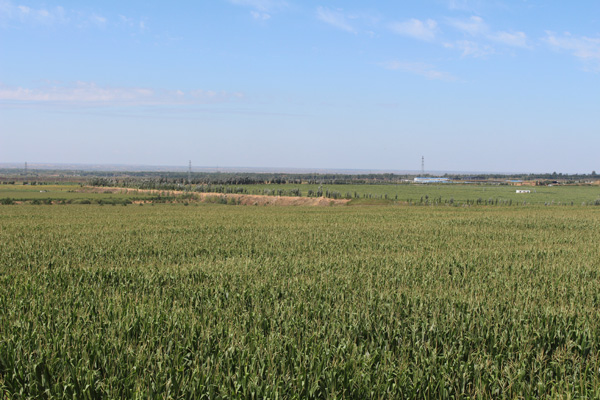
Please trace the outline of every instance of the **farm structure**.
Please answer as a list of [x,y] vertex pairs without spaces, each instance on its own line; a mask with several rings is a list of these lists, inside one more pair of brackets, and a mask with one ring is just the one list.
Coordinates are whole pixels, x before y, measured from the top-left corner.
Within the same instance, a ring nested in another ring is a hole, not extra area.
[[415,177],[413,182],[416,183],[451,183],[450,179],[446,178],[436,177]]

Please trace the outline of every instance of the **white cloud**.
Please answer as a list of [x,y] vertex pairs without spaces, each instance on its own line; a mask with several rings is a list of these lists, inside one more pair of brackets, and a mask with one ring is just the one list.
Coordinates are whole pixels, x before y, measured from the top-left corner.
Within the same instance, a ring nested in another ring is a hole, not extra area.
[[479,44],[475,42],[467,40],[460,40],[453,43],[444,43],[444,47],[452,49],[456,49],[462,52],[462,57],[474,57],[479,58],[488,56],[495,53],[495,50],[490,45],[484,44]]
[[[481,17],[477,16],[471,16],[468,20],[451,19],[447,19],[448,24],[464,34],[470,36],[473,40],[460,40],[450,44],[445,42],[445,47],[458,49],[462,51],[463,56],[481,57],[495,53],[497,52],[489,43],[491,42],[505,46],[522,48],[527,49],[531,48],[529,42],[527,35],[523,32],[493,31]],[[478,42],[473,41],[478,39]]]
[[11,87],[0,85],[0,102],[18,102],[52,104],[65,104],[73,106],[126,106],[149,105],[187,104],[204,104],[228,101],[244,97],[242,93],[234,93],[199,90],[194,90],[186,92],[179,90],[157,90],[146,88],[125,88],[103,87],[91,82],[77,82],[71,85],[60,85],[38,88]]
[[446,72],[440,71],[435,69],[435,67],[429,64],[416,62],[408,62],[392,61],[390,62],[383,63],[380,65],[387,69],[392,70],[400,70],[416,74],[424,77],[430,80],[455,81],[458,79],[450,74]]
[[493,33],[489,37],[489,39],[496,41],[496,42],[515,47],[527,48],[529,47],[528,43],[527,36],[524,32],[506,32],[501,31]]
[[477,10],[481,8],[481,0],[448,0],[448,8],[452,10],[471,11]]
[[483,35],[488,33],[489,28],[482,18],[477,16],[472,16],[467,20],[463,20],[455,19],[451,18],[447,20],[449,24],[458,30],[469,35],[474,36]]
[[423,22],[423,21],[416,19],[411,19],[404,22],[399,22],[393,23],[390,27],[392,31],[398,34],[415,38],[420,40],[431,41],[435,39],[437,29],[437,25],[436,21],[429,19]]
[[[23,5],[13,3],[9,0],[0,0],[0,27],[7,28],[19,24],[38,26],[55,26],[60,25],[73,26],[79,28],[86,28],[91,27],[104,28],[111,25],[111,20],[106,16],[73,9],[67,10],[59,6],[51,8],[35,8]],[[124,25],[140,31],[146,28],[145,21],[142,19],[137,20],[120,15],[112,21],[112,25]]]
[[16,5],[8,0],[0,1],[0,23],[5,26],[7,21],[45,25],[50,25],[69,22],[69,19],[63,7],[58,6],[53,8],[34,8],[23,5]]
[[288,7],[288,2],[281,0],[229,0],[230,3],[237,5],[249,7],[253,8],[256,10],[264,12],[270,12],[279,11]]
[[118,23],[133,29],[136,29],[140,31],[144,31],[146,28],[146,23],[144,19],[138,19],[125,16],[126,15],[119,14],[118,17]]
[[267,13],[256,11],[252,11],[250,12],[253,18],[257,20],[261,20],[265,21],[271,18],[271,15]]
[[348,19],[342,11],[338,10],[332,10],[327,8],[321,7],[317,7],[317,18],[322,21],[330,25],[342,30],[352,33],[356,33],[355,28],[349,23]]
[[91,22],[100,27],[104,27],[106,25],[107,21],[108,20],[104,17],[99,15],[94,14],[89,17]]
[[584,61],[600,61],[600,38],[592,38],[584,36],[574,36],[568,32],[567,32],[562,35],[557,35],[547,30],[545,39],[543,40],[552,47],[558,50],[565,50],[571,52],[576,57]]
[[252,8],[253,10],[249,12],[253,19],[260,21],[265,21],[271,18],[273,13],[275,13],[285,9],[288,7],[288,2],[281,0],[227,0],[232,4]]

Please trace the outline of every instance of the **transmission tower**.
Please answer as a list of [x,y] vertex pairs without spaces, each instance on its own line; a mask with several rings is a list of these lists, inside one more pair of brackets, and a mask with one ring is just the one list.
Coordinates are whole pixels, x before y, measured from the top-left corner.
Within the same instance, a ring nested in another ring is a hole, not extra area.
[[424,156],[422,156],[421,165],[421,174],[424,175],[425,173],[425,167],[424,160]]

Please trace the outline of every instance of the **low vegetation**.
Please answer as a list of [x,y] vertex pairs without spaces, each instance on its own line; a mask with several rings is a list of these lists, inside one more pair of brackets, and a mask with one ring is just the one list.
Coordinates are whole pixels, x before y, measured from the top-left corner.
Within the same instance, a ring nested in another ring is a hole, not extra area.
[[[200,201],[223,202],[246,205],[255,203],[248,201],[241,201],[239,196],[261,196],[343,200],[350,205],[365,205],[369,204],[423,206],[471,206],[475,205],[506,206],[542,205],[547,206],[600,206],[600,185],[561,185],[534,187],[528,187],[531,193],[515,193],[518,187],[506,185],[476,184],[411,184],[327,185],[306,183],[298,185],[284,184],[245,185],[239,186],[209,185],[182,185],[176,190],[143,189],[138,187],[120,188],[104,186],[100,187],[72,184],[52,185],[39,186],[6,184],[0,186],[0,204],[102,204],[195,202]],[[273,203],[268,200],[257,203]],[[295,202],[299,204],[308,204],[308,202]]]
[[103,208],[98,205],[37,206],[28,204],[0,208],[0,398],[442,398],[596,398],[600,396],[600,271],[600,207],[493,206],[445,207],[244,207],[197,203]]

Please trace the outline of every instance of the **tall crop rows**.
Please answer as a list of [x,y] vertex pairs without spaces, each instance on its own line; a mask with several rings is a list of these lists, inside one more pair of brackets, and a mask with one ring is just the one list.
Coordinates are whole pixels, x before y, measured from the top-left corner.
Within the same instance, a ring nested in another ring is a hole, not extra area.
[[188,207],[173,205],[109,207],[93,206],[0,206],[0,398],[355,398],[473,398],[600,397],[600,210],[582,207],[472,208],[381,207],[298,208],[232,207],[211,204]]

